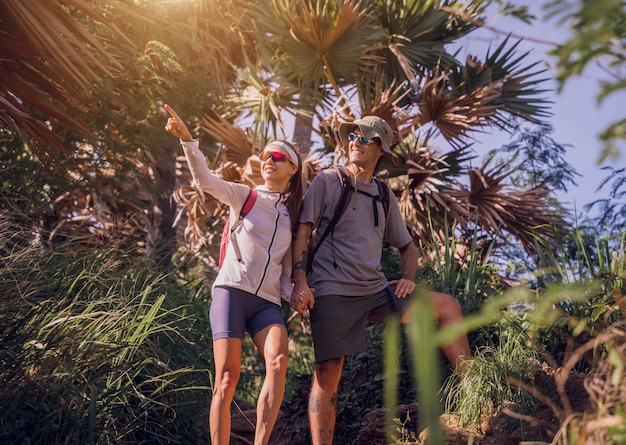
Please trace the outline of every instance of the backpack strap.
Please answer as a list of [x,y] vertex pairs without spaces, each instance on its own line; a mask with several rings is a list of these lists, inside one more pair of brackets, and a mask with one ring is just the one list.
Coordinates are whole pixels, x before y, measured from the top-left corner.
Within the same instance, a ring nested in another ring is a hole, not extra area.
[[[251,189],[245,200],[237,220],[234,224],[230,225],[230,219],[227,219],[222,234],[220,243],[219,266],[222,267],[230,237],[231,237],[238,226],[242,222],[246,215],[250,212],[256,201],[258,194],[257,190]],[[233,246],[238,258],[240,255],[236,242]]]
[[[258,194],[257,190],[251,189],[245,201],[239,214],[238,222],[244,219],[246,215],[250,212],[256,201]],[[236,226],[231,228],[231,234],[235,230]]]
[[388,184],[382,180],[378,178],[374,177],[374,179],[378,186],[379,192],[379,196],[382,203],[385,215],[385,218],[387,218],[390,202],[390,190]]
[[349,197],[353,191],[350,185],[350,178],[349,176],[342,167],[335,165],[333,167],[338,175],[341,186],[341,195],[335,207],[332,219],[331,220],[315,246],[309,254],[307,270],[309,273],[312,268],[312,261],[314,256],[319,249],[321,245],[327,237],[333,230],[341,216],[347,207],[349,202]]
[[378,195],[373,195],[367,192],[360,190],[356,191],[372,199],[373,212],[374,216],[374,225],[377,226],[379,225],[379,221],[377,201],[380,201],[382,204],[386,219],[387,218],[389,206],[390,193],[388,185],[383,181],[375,177],[374,176],[374,180],[378,188]]
[[[308,259],[307,272],[311,272],[312,268],[313,258],[328,235],[332,233],[337,223],[347,207],[349,202],[349,198],[354,190],[351,184],[349,175],[342,166],[332,165],[337,172],[342,189],[340,198],[335,207],[333,217],[315,246],[309,253]],[[375,177],[373,177],[378,187],[379,195],[375,196],[360,190],[356,191],[372,198],[373,202],[373,207],[375,222],[375,226],[379,225],[378,214],[378,209],[376,203],[377,199],[382,202],[386,219],[387,218],[389,206],[390,192],[388,185],[383,181]]]
[[334,165],[333,167],[337,172],[342,189],[340,198],[335,207],[332,219],[331,220],[323,233],[314,249],[312,251],[312,255],[315,255],[321,245],[328,235],[333,231],[336,224],[347,207],[352,189],[350,186],[350,176],[344,171],[342,167]]

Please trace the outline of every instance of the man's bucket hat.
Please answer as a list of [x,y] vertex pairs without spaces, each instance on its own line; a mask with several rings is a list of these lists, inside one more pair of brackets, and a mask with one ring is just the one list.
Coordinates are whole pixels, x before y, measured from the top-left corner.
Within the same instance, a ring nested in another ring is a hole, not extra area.
[[379,138],[383,149],[386,153],[391,155],[392,153],[390,146],[393,140],[393,133],[391,128],[385,120],[377,116],[366,116],[361,119],[351,122],[342,122],[339,127],[339,137],[344,147],[348,148],[348,136],[354,129],[358,127],[365,138]]

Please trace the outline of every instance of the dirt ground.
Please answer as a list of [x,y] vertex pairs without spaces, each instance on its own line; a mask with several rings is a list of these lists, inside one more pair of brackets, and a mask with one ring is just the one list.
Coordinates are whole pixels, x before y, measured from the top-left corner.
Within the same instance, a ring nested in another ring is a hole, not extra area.
[[[560,428],[560,422],[546,400],[533,415],[523,415],[516,413],[514,406],[504,409],[490,419],[484,421],[480,427],[471,429],[459,427],[457,416],[444,414],[440,419],[447,445],[518,445],[524,442],[544,443],[550,444]],[[273,445],[308,445],[310,441],[306,408],[303,402],[299,411],[288,414],[281,411],[270,442]],[[387,445],[385,438],[385,412],[381,409],[370,412],[363,418],[360,431],[352,444],[359,445]],[[251,409],[233,415],[231,445],[244,445],[253,444],[255,411]],[[583,412],[589,408],[589,397],[584,387],[582,375],[573,374],[567,380],[566,393],[573,412]],[[414,404],[398,406],[395,417],[403,421],[408,413],[410,419],[419,419],[419,405]],[[405,444],[425,445],[426,432],[413,430],[415,439]],[[562,399],[556,392],[548,398],[557,407],[563,407]]]

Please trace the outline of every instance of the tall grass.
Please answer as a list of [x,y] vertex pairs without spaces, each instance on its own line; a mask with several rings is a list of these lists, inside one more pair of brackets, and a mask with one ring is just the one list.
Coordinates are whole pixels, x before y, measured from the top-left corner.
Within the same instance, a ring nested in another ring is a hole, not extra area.
[[[213,365],[207,316],[208,300],[197,280],[186,282],[186,273],[159,274],[130,247],[87,246],[78,238],[52,246],[33,241],[32,233],[21,236],[15,227],[5,231],[0,223],[0,379],[0,443],[208,443],[206,419],[212,385],[211,376]],[[390,324],[384,337],[375,328],[368,331],[375,349],[384,341],[384,364],[372,351],[347,359],[338,404],[346,423],[337,434],[346,443],[353,439],[365,414],[383,404],[394,414],[399,399],[416,398],[420,407],[416,425],[402,424],[408,436],[428,428],[429,443],[445,443],[438,416],[446,409],[457,413],[467,424],[512,404],[531,413],[542,390],[531,375],[538,363],[563,345],[565,336],[589,339],[581,347],[598,357],[587,371],[606,369],[594,382],[611,383],[598,392],[597,413],[576,414],[562,407],[554,410],[563,421],[560,443],[573,443],[570,439],[607,418],[614,423],[594,432],[599,437],[623,437],[623,429],[616,422],[624,418],[623,388],[624,350],[617,334],[610,337],[612,343],[591,343],[609,329],[623,329],[626,278],[624,234],[599,239],[590,244],[582,233],[578,236],[576,260],[561,260],[568,247],[542,251],[542,269],[531,276],[544,278],[535,290],[526,285],[499,295],[490,277],[494,270],[473,244],[469,265],[457,269],[443,258],[453,259],[454,240],[443,245],[442,258],[421,273],[436,290],[451,290],[464,304],[465,318],[461,323],[439,330],[434,326],[428,293],[422,286],[404,338],[399,324]],[[306,323],[293,328],[286,404],[305,415],[312,356]],[[460,334],[482,331],[473,341],[474,358],[466,377],[446,379],[436,350]],[[235,399],[253,404],[262,378],[260,358],[250,348],[242,365],[251,371],[244,376]],[[571,369],[581,349],[565,351],[553,364]],[[411,380],[416,388],[407,388],[404,354],[409,354]],[[292,437],[302,438],[305,421],[295,424]],[[392,441],[393,414],[388,415],[388,443]],[[555,382],[559,394],[565,384],[562,380]]]
[[211,388],[210,375],[201,338],[207,325],[187,307],[193,292],[177,281],[174,276],[155,273],[148,263],[126,250],[113,247],[87,248],[78,238],[56,246],[35,245],[17,248],[3,244],[0,274],[0,316],[2,351],[0,355],[2,386],[0,390],[0,443],[16,443],[194,443],[206,437],[206,415]]
[[529,394],[511,383],[511,379],[535,383],[533,377],[540,361],[540,353],[528,346],[529,337],[528,324],[514,316],[499,322],[500,330],[494,345],[482,346],[476,350],[463,378],[459,379],[448,379],[443,389],[446,411],[456,413],[459,417],[459,424],[480,430],[482,422],[494,415],[504,408],[513,405],[524,405],[530,413],[537,404]]
[[601,279],[608,274],[614,277],[623,277],[626,272],[626,232],[608,233],[603,235],[584,227],[576,227],[572,232],[571,239],[562,241],[555,246],[549,246],[542,240],[537,237],[536,241],[540,271],[537,275],[544,280],[566,283],[581,283]]
[[438,389],[440,385],[440,378],[437,367],[433,366],[436,361],[438,344],[431,341],[435,332],[435,326],[432,315],[434,311],[430,305],[432,303],[424,289],[417,293],[417,303],[412,309],[411,317],[413,322],[408,325],[409,338],[413,353],[412,355],[418,389],[419,399],[422,416],[421,422],[428,430],[429,443],[437,444],[444,443],[442,431],[438,420],[441,412],[438,394]]
[[[444,244],[440,257],[427,274],[432,288],[454,293],[459,300],[464,300],[465,320],[440,331],[434,327],[428,305],[427,292],[422,291],[408,328],[420,409],[419,428],[428,428],[428,443],[445,443],[438,420],[442,410],[440,398],[443,394],[445,410],[458,415],[460,424],[481,430],[481,422],[502,411],[513,414],[521,411],[528,419],[539,404],[546,403],[561,422],[567,423],[572,414],[564,389],[568,374],[593,344],[597,363],[608,360],[612,363],[612,378],[616,387],[623,387],[624,349],[616,349],[616,334],[607,337],[603,332],[623,331],[625,300],[624,233],[599,239],[590,244],[582,233],[576,232],[570,244],[539,251],[540,268],[532,272],[527,283],[502,293],[493,292],[493,286],[480,275],[490,269],[473,243],[468,263],[460,268],[452,264],[455,247],[454,239]],[[462,333],[470,333],[477,330],[483,331],[473,344],[473,359],[463,376],[452,375],[441,385],[441,367],[433,351]],[[391,325],[386,340],[386,380],[385,403],[391,413],[396,403],[395,390],[397,326]],[[555,346],[577,345],[576,338],[583,333],[601,343],[586,343],[580,350],[571,350],[558,360],[549,357]],[[539,376],[543,367],[556,370],[561,362],[565,367],[565,376],[555,377],[552,386]],[[623,418],[624,406],[623,401],[610,410],[609,426],[621,437],[622,432],[614,423]],[[581,432],[579,423],[573,422],[576,426],[560,436],[567,437]],[[563,399],[562,408],[550,400],[554,395]],[[387,423],[389,432],[395,419],[388,419]],[[572,245],[577,249],[572,258]],[[475,312],[467,311],[468,308],[478,308]],[[486,287],[491,290],[487,294],[482,290]],[[598,419],[596,415],[582,417]],[[389,434],[388,443],[395,439]],[[602,338],[611,338],[608,343]]]
[[[412,434],[427,429],[428,443],[437,444],[445,442],[439,421],[439,417],[443,411],[440,390],[445,375],[439,360],[439,348],[461,335],[466,334],[494,322],[507,302],[504,298],[494,298],[495,289],[490,279],[493,269],[487,262],[488,255],[478,251],[476,241],[472,243],[465,263],[461,268],[455,263],[456,244],[450,235],[441,252],[437,252],[436,261],[425,266],[419,275],[426,283],[420,282],[414,296],[416,302],[408,315],[408,322],[406,326],[413,374],[413,381],[417,388],[420,417],[416,420]],[[385,385],[384,398],[387,415],[387,441],[392,444],[396,439],[393,435],[393,425],[398,422],[393,417],[397,403],[398,362],[397,358],[400,354],[399,324],[391,321],[387,327],[384,340],[385,350]],[[454,296],[461,301],[466,316],[461,322],[441,330],[437,328],[434,319],[430,289],[441,291]],[[384,263],[386,273],[390,278],[394,278],[393,267]],[[486,300],[486,296],[494,297]],[[403,424],[403,429],[409,427]]]

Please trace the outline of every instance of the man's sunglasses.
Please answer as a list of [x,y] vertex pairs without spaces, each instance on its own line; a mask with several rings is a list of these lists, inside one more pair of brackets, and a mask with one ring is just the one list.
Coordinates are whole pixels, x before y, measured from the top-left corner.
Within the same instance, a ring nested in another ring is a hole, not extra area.
[[290,157],[287,155],[280,152],[274,151],[262,151],[259,156],[261,160],[265,162],[266,161],[271,158],[274,162],[280,162],[291,161]]
[[363,136],[358,136],[358,135],[354,133],[350,133],[348,136],[349,141],[353,142],[357,139],[359,143],[363,145],[367,145],[373,143],[375,139],[371,138],[366,138]]

